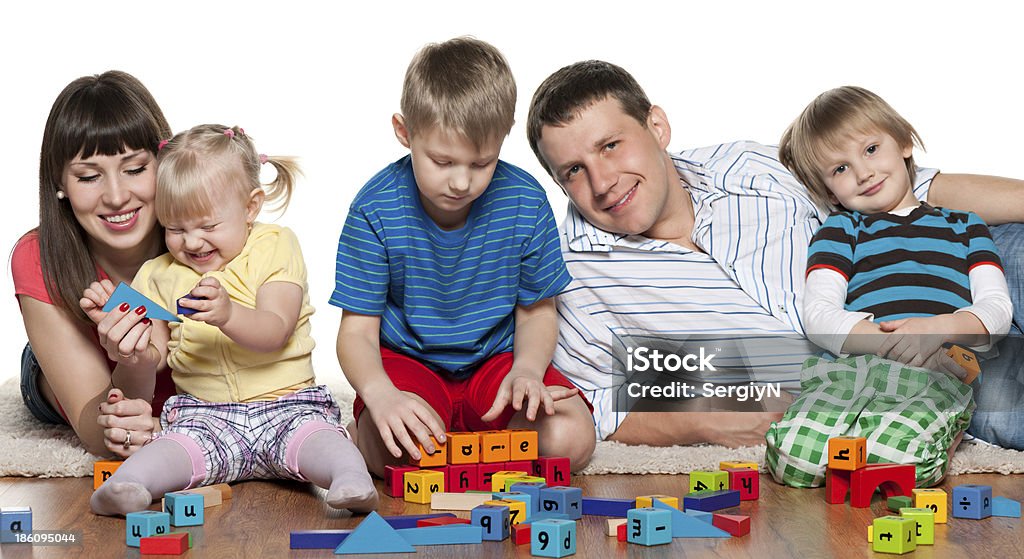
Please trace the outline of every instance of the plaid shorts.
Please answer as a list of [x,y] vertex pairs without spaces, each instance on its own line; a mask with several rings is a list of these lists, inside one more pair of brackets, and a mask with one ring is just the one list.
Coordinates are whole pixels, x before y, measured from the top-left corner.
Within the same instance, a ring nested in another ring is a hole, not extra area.
[[160,418],[163,431],[155,435],[153,439],[168,438],[181,444],[192,459],[193,475],[189,487],[251,479],[293,479],[305,481],[298,471],[298,447],[310,434],[323,429],[336,430],[349,437],[340,421],[340,408],[326,386],[314,386],[272,401],[247,403],[225,403],[207,402],[186,394],[173,396],[166,401]]
[[779,423],[773,423],[766,435],[766,466],[777,482],[796,487],[817,487],[823,485],[827,460],[827,443],[829,438],[840,436],[866,437],[869,463],[885,462],[916,465],[917,486],[934,485],[943,477],[949,465],[947,451],[953,440],[969,424],[974,406],[971,387],[950,376],[871,355],[834,359],[812,357],[805,362],[801,374],[801,393]]

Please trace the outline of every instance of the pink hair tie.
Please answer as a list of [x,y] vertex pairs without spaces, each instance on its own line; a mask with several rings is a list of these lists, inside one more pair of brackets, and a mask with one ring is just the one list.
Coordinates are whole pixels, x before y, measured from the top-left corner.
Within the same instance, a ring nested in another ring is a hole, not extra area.
[[158,148],[157,150],[158,152],[168,145],[169,141],[170,140],[165,139],[161,140],[158,144]]
[[261,164],[265,164],[267,163],[269,159],[267,155],[265,154],[259,154],[259,160]]
[[224,131],[224,135],[228,136],[230,138],[234,138],[235,136],[235,132],[231,129],[227,129]]
[[244,136],[245,134],[245,132],[243,128],[239,127],[239,133]]

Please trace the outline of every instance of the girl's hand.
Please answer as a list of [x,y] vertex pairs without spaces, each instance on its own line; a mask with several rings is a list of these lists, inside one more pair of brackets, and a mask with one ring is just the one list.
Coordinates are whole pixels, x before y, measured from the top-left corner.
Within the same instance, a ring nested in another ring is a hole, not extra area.
[[[497,419],[509,404],[517,411],[523,410],[524,399],[526,403],[526,417],[530,422],[536,419],[538,408],[542,405],[546,414],[551,415],[555,414],[553,391],[549,390],[538,377],[535,373],[518,369],[514,365],[502,381],[497,392],[495,400],[490,409],[481,417],[482,421],[488,422]],[[575,392],[568,394],[558,390],[559,400],[572,396]]]
[[422,457],[413,439],[415,438],[427,453],[433,453],[436,449],[430,438],[431,434],[440,444],[445,441],[445,428],[435,417],[431,411],[419,401],[393,387],[385,393],[374,398],[372,411],[365,397],[364,400],[379,431],[384,445],[395,458],[401,458],[403,447],[412,460],[418,460]]
[[201,321],[222,328],[231,318],[233,304],[227,292],[216,278],[206,277],[201,280],[189,294],[196,299],[180,299],[181,306],[197,310],[189,317],[194,320]]
[[127,302],[109,312],[103,312],[102,308],[113,291],[113,286],[109,280],[92,283],[85,291],[79,305],[97,325],[97,333],[100,344],[107,353],[108,359],[128,365],[155,365],[159,360],[159,355],[154,356],[155,352],[149,351],[149,344],[152,333],[152,323],[145,315],[147,309],[143,306],[132,309]]
[[124,399],[123,394],[119,389],[113,388],[108,393],[107,400],[99,405],[100,413],[97,419],[98,424],[103,427],[104,443],[107,449],[112,453],[123,458],[127,458],[152,439],[157,424],[152,416],[152,409],[149,403],[141,399]]

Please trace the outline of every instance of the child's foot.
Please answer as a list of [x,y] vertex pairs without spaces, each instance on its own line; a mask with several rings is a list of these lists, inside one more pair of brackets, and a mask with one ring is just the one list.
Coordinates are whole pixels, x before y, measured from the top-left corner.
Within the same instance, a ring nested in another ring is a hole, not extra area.
[[95,514],[112,516],[119,515],[123,516],[129,513],[147,509],[152,502],[152,497],[149,491],[140,483],[128,482],[113,483],[108,481],[95,491],[90,500],[90,505]]
[[376,509],[380,501],[372,479],[365,470],[361,472],[353,472],[348,476],[334,481],[329,489],[326,500],[331,507],[341,509],[347,509],[359,513],[367,513]]

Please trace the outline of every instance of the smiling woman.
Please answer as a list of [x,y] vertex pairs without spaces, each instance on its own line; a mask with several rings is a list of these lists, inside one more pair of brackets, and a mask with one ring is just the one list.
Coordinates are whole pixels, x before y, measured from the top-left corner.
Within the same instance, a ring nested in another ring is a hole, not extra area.
[[[22,359],[21,389],[26,406],[39,421],[70,424],[90,452],[127,454],[148,440],[154,428],[150,406],[154,398],[154,379],[113,378],[109,351],[102,345],[137,344],[145,325],[139,326],[144,310],[126,308],[110,313],[85,313],[78,302],[87,288],[131,281],[141,264],[165,251],[154,208],[155,182],[155,154],[159,141],[170,136],[169,126],[152,96],[140,82],[126,73],[111,71],[100,75],[83,77],[70,83],[55,100],[45,126],[40,157],[40,225],[19,239],[12,256],[12,275],[29,342]],[[168,375],[160,374],[155,405],[174,392]]]

